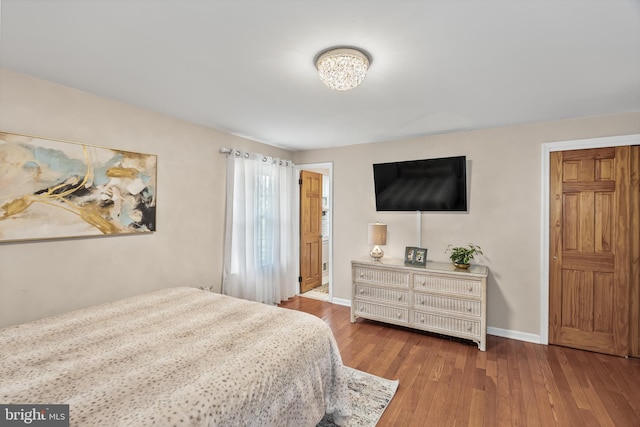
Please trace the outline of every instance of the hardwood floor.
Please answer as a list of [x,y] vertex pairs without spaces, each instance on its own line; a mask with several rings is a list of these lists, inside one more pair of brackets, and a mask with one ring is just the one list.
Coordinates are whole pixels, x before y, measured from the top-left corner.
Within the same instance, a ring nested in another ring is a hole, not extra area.
[[354,324],[350,323],[349,308],[303,297],[295,297],[280,306],[306,312],[324,319],[331,327],[342,354],[344,364],[388,379],[399,379],[398,391],[377,426],[617,426],[640,426],[640,359],[628,359],[555,346],[547,346],[488,336],[487,352],[480,352],[475,344],[360,319]]

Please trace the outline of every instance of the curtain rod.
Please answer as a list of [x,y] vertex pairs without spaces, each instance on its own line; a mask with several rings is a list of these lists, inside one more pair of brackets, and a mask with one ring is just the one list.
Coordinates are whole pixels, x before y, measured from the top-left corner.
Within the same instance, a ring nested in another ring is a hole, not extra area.
[[[253,153],[262,158],[262,162],[266,162],[269,158],[273,159],[273,163],[279,163],[280,165],[284,165],[288,166],[289,164],[294,165],[293,161],[289,160],[276,158],[272,156],[262,155],[264,154]],[[227,148],[228,147],[223,147],[218,151],[222,154],[229,155],[233,153],[233,149]],[[249,152],[245,152],[245,157],[249,156]],[[236,154],[237,157],[239,155],[240,151],[239,150]]]

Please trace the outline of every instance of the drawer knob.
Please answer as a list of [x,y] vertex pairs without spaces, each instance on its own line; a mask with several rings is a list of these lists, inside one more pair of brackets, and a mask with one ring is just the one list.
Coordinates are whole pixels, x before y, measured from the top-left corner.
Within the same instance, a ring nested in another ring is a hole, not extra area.
[[400,319],[402,318],[402,313],[398,312],[397,314],[397,318]]
[[469,306],[467,309],[467,312],[471,312],[472,310]]
[[470,293],[473,292],[473,287],[471,286],[470,285],[469,290]]
[[402,296],[401,294],[398,298],[399,301],[402,301]]
[[470,326],[468,326],[467,329],[468,332],[471,332],[472,331],[472,327]]
[[364,272],[361,272],[360,275],[360,277],[364,277],[365,276]]
[[360,294],[364,294],[364,289],[360,289],[359,292]]

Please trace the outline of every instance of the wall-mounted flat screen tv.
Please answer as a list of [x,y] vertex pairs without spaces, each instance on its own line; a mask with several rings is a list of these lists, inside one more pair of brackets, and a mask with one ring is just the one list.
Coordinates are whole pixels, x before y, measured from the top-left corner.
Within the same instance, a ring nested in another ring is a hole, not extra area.
[[373,164],[376,206],[376,211],[467,211],[466,162],[466,156],[451,157]]

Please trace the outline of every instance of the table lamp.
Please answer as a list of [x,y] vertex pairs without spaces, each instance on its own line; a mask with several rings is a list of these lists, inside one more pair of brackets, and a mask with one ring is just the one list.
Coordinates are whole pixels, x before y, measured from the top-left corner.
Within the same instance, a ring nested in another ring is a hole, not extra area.
[[384,256],[384,252],[378,245],[386,245],[387,233],[387,224],[374,223],[376,224],[368,224],[368,243],[375,246],[373,248],[370,252],[370,256],[375,260],[380,260]]

